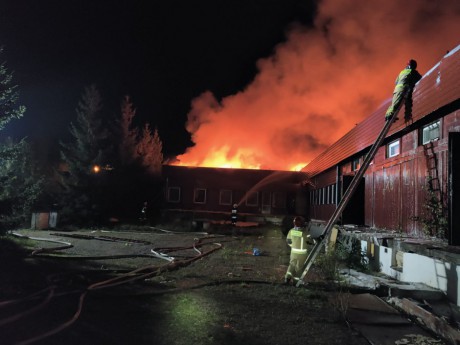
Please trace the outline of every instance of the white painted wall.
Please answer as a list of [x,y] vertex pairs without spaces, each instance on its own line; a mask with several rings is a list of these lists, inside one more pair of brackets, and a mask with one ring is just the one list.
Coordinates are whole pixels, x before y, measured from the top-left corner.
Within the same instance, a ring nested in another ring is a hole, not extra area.
[[386,247],[382,246],[378,246],[379,258],[379,263],[381,270],[381,272],[391,277],[399,280],[399,272],[391,268],[393,265],[392,261],[393,253],[393,249],[391,248]]
[[418,282],[423,283],[429,286],[443,291],[447,291],[446,265],[450,268],[450,264],[440,260],[412,253],[404,253],[403,260],[404,260],[403,273],[401,279],[405,282]]
[[[376,246],[375,250],[378,252],[378,258],[381,272],[399,281],[404,282],[423,283],[430,287],[443,291],[451,302],[460,306],[460,266],[449,262],[413,253],[403,253],[403,264],[402,273],[392,268],[393,249],[382,246]],[[362,243],[362,250],[368,247]]]

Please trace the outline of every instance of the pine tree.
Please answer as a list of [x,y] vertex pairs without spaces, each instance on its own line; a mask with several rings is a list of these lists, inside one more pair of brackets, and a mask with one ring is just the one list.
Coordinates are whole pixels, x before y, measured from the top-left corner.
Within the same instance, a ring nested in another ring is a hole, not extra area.
[[2,157],[0,167],[0,195],[1,215],[0,228],[4,229],[14,227],[26,223],[29,219],[33,207],[42,194],[44,182],[44,178],[38,170],[38,164],[32,159],[32,151],[29,145],[25,140],[15,143],[12,139],[8,138],[0,147],[0,154]]
[[[19,142],[15,142],[11,139],[7,138],[4,142],[0,144],[0,231],[23,224],[30,215],[32,207],[39,197],[42,191],[43,178],[38,175],[36,170],[36,166],[33,162],[30,148],[24,139]],[[0,132],[12,120],[21,118],[26,110],[24,106],[18,105],[19,95],[18,85],[13,83],[13,75],[6,67],[6,62],[0,63]],[[0,47],[0,57],[4,49]]]
[[[26,110],[24,106],[16,106],[19,99],[19,94],[18,85],[13,84],[13,74],[7,70],[5,61],[0,64],[0,130],[4,129],[5,126],[12,120],[21,118]],[[3,49],[4,48],[0,47],[0,57],[3,53]]]
[[138,134],[138,130],[136,128],[132,128],[133,124],[133,120],[136,114],[136,109],[133,108],[133,105],[129,96],[125,96],[122,102],[121,107],[121,118],[119,124],[121,135],[121,140],[119,145],[120,159],[122,165],[127,165],[133,162],[137,157],[136,147]]
[[75,178],[81,175],[85,176],[93,170],[94,166],[103,164],[104,155],[103,152],[104,146],[104,142],[107,138],[107,132],[102,126],[102,121],[101,117],[102,105],[101,97],[99,92],[93,84],[85,90],[76,110],[77,114],[76,124],[71,123],[70,127],[70,131],[73,141],[69,143],[61,143],[61,157],[68,165],[68,169],[71,176]]
[[162,145],[157,129],[152,133],[149,125],[145,125],[140,134],[138,129],[133,127],[133,122],[136,115],[136,111],[129,97],[126,95],[121,104],[121,115],[118,121],[118,129],[114,132],[118,133],[119,151],[118,163],[112,174],[114,187],[112,190],[112,195],[113,209],[116,216],[128,220],[138,219],[143,205],[147,201],[150,206],[159,206],[159,196],[161,193],[161,182],[160,184],[161,165],[163,160]]
[[150,174],[158,176],[161,174],[162,165],[163,161],[162,144],[161,140],[159,136],[157,128],[154,129],[153,135],[149,125],[150,124],[145,124],[142,133],[142,135],[137,145],[137,152],[141,161],[142,166],[147,170]]
[[76,123],[71,123],[70,130],[72,141],[68,143],[61,143],[61,157],[66,165],[66,171],[62,180],[64,189],[61,214],[65,220],[80,223],[86,223],[99,220],[103,214],[106,207],[105,201],[105,189],[109,180],[105,176],[109,167],[107,146],[108,132],[103,125],[102,118],[102,102],[100,94],[96,87],[93,85],[86,88],[76,110],[77,116]]

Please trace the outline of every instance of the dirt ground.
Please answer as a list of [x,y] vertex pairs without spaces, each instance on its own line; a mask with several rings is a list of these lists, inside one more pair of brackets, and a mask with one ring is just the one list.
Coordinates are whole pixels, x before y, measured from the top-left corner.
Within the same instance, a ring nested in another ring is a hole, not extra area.
[[[308,285],[298,288],[282,284],[289,258],[289,251],[280,227],[272,225],[233,228],[227,225],[215,225],[203,232],[176,231],[181,229],[165,226],[113,230],[45,231],[22,230],[6,237],[14,240],[13,244],[4,241],[0,253],[0,343],[5,344],[203,344],[369,344],[360,334],[348,326],[341,314],[334,306],[338,295],[323,282],[319,273],[312,270]],[[71,247],[52,251],[38,248]],[[26,248],[27,252],[21,252],[14,242]],[[260,255],[253,255],[254,247],[260,251]],[[59,242],[47,242],[42,239],[52,239]],[[152,250],[162,257],[155,257]]]

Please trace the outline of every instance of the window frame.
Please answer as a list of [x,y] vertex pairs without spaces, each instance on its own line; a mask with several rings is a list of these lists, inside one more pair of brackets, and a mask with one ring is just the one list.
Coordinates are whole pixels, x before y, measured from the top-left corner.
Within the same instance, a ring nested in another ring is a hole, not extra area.
[[361,165],[361,157],[357,157],[359,158],[354,158],[351,163],[351,170],[354,171],[358,171],[360,169]]
[[[397,139],[387,144],[386,150],[386,154],[387,158],[392,158],[397,156],[401,154],[401,143],[400,139]],[[393,154],[391,152],[392,148],[397,146],[398,150],[398,152]]]
[[[232,205],[233,199],[233,191],[231,190],[225,189],[221,189],[219,193],[219,205]],[[229,193],[229,200],[231,201],[227,202],[223,201],[223,194],[226,194],[224,193]]]
[[[179,203],[181,198],[181,188],[179,187],[168,187],[167,194],[167,201],[171,203]],[[171,191],[174,191],[172,190],[177,190],[178,194],[177,200],[171,198]]]
[[[439,140],[441,137],[441,120],[439,119],[437,120],[432,122],[424,126],[420,129],[420,141],[421,145],[424,145],[429,143],[433,141]],[[425,139],[425,130],[427,130],[427,132],[431,134],[433,131],[433,129],[428,129],[433,126],[437,127],[437,137],[431,138],[430,134],[430,139],[426,140]]]
[[[207,190],[204,188],[194,188],[194,193],[193,202],[196,204],[206,204],[207,196]],[[200,192],[204,192],[204,200],[202,201],[197,201],[197,196],[198,198]]]
[[287,204],[286,201],[287,197],[285,192],[273,192],[272,195],[272,207],[274,208],[278,208],[285,209]]
[[[246,206],[251,206],[255,207],[259,205],[259,192],[253,192],[249,194],[248,195],[245,201]],[[255,202],[255,203],[250,202],[250,200],[255,196],[256,201]]]

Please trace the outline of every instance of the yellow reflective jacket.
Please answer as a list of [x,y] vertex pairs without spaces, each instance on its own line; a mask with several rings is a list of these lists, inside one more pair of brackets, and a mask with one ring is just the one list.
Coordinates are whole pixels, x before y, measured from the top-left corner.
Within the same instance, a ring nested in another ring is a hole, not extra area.
[[402,91],[406,86],[412,87],[421,79],[421,75],[415,70],[409,68],[405,68],[405,69],[401,71],[396,79],[394,93]]
[[291,253],[303,254],[307,253],[307,240],[310,236],[308,231],[305,229],[298,227],[293,227],[288,233],[286,239],[288,244],[292,249],[291,248]]

